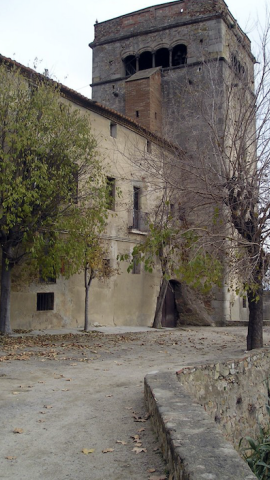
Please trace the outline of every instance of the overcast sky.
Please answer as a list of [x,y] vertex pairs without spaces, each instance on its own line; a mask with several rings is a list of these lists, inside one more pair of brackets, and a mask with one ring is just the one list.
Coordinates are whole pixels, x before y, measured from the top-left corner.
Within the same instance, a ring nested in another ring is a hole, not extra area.
[[[1,23],[0,28],[0,53],[5,56],[10,57],[25,65],[32,67],[35,57],[42,61],[37,69],[42,72],[46,68],[61,82],[86,96],[91,97],[91,90],[89,86],[91,82],[91,49],[87,46],[94,38],[94,24],[96,19],[100,22],[153,5],[167,3],[167,1],[139,0],[13,0],[0,0]],[[227,0],[227,4],[243,30],[248,31],[250,38],[254,35],[255,26],[258,18],[263,22],[265,18],[266,4],[270,4],[270,0]]]

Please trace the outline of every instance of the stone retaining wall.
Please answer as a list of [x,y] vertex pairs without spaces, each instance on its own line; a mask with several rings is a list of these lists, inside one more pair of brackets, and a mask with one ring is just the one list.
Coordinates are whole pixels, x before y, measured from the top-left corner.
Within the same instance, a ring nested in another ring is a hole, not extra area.
[[241,458],[231,444],[221,434],[217,426],[203,408],[186,390],[177,380],[176,375],[171,373],[160,373],[156,372],[145,377],[145,400],[154,428],[159,439],[162,451],[174,480],[257,480],[248,466]]
[[254,436],[258,427],[258,422],[263,426],[269,423],[269,415],[265,406],[269,401],[269,394],[268,381],[270,373],[270,353],[268,349],[260,352],[253,353],[240,360],[224,363],[219,363],[215,365],[207,365],[185,368],[176,373],[179,383],[184,386],[188,393],[202,405],[204,409],[221,429],[226,439],[232,442],[237,449],[239,441],[242,437],[248,436]]

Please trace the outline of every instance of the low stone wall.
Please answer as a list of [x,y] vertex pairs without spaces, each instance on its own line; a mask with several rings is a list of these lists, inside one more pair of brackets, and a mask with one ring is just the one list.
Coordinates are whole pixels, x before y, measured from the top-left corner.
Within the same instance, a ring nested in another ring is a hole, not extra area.
[[221,434],[217,426],[203,408],[186,390],[177,380],[176,375],[171,373],[160,373],[156,372],[145,377],[145,401],[152,420],[153,425],[160,442],[162,452],[174,480],[257,480],[248,466],[241,458],[231,444]]
[[253,353],[240,360],[212,365],[207,365],[185,368],[176,373],[179,383],[184,386],[187,392],[202,405],[204,409],[221,429],[225,438],[233,443],[236,449],[238,447],[240,439],[248,435],[254,436],[258,427],[258,422],[263,426],[269,422],[269,415],[266,408],[269,398],[268,380],[270,375],[270,353],[268,349],[262,351]]

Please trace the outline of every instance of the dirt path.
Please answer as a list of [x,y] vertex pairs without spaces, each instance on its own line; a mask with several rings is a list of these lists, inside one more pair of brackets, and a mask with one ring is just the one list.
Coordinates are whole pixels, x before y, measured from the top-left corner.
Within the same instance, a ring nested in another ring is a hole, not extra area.
[[[143,381],[146,373],[157,370],[175,371],[184,365],[235,358],[244,355],[246,330],[242,328],[187,328],[179,330],[112,335],[99,334],[31,337],[11,338],[0,345],[1,425],[0,456],[0,478],[22,480],[106,480],[148,480],[152,478],[156,480],[168,478],[143,402]],[[269,346],[270,328],[265,330],[265,344]],[[81,453],[84,449],[93,451],[87,454]],[[17,428],[19,433],[13,433]]]

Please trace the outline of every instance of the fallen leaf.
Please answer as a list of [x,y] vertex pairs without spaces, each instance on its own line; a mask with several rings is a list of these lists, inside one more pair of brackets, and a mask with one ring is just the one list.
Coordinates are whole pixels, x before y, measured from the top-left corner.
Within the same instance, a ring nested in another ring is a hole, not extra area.
[[94,449],[88,449],[84,448],[82,451],[83,454],[87,455],[94,452],[96,450]]
[[37,420],[37,423],[45,423],[45,420],[39,419],[41,420]]
[[52,409],[54,407],[50,405],[44,405],[44,408],[48,409]]
[[130,437],[136,442],[140,441],[140,436],[139,435],[135,435]]
[[16,391],[15,391],[11,393],[14,395],[18,395],[20,393]]
[[153,468],[149,468],[151,469],[148,469],[149,474],[150,473],[153,473],[157,470]]
[[69,389],[63,389],[60,391],[69,391]]
[[144,452],[145,454],[147,451],[147,449],[145,448],[134,447],[132,450],[133,451],[137,454]]
[[6,456],[5,458],[9,460],[13,460],[17,458],[16,456]]
[[13,433],[20,434],[21,434],[25,431],[23,429],[19,428],[15,428],[13,431]]
[[140,417],[138,417],[138,416],[134,414],[133,417],[135,422],[143,422],[141,423],[146,422],[146,419],[144,419]]
[[146,430],[144,429],[146,428],[141,428],[137,431],[140,433]]
[[46,412],[40,411],[39,413],[44,415],[44,414],[48,413]]
[[127,442],[123,441],[121,441],[117,440],[116,443],[124,445],[127,445]]
[[102,450],[102,453],[109,453],[114,451],[114,449],[110,448]]
[[113,395],[106,395],[107,398],[113,397]]

